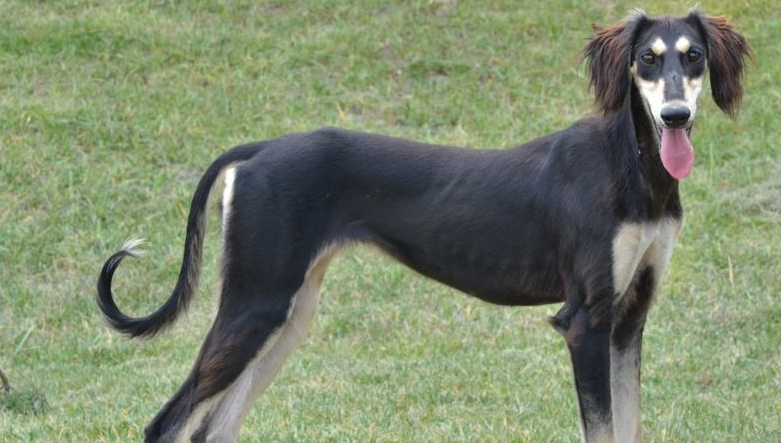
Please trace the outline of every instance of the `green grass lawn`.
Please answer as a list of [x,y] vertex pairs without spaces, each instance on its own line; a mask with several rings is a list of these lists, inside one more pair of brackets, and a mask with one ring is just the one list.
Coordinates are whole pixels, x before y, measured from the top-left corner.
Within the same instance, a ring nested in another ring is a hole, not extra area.
[[[206,244],[204,281],[191,309],[174,328],[151,341],[129,341],[106,328],[94,302],[95,280],[103,260],[131,236],[147,237],[147,258],[127,263],[118,273],[115,289],[120,306],[133,314],[148,314],[168,296],[178,271],[189,199],[202,170],[222,151],[235,144],[328,125],[366,130],[431,142],[481,147],[509,147],[564,127],[590,111],[590,96],[578,55],[594,23],[611,24],[639,5],[651,13],[684,14],[690,4],[670,1],[360,1],[96,1],[0,1],[0,363],[16,389],[0,396],[0,441],[138,441],[144,426],[185,378],[214,313],[219,216],[212,210]],[[418,276],[370,250],[358,249],[336,260],[328,273],[317,320],[308,338],[253,409],[243,429],[241,441],[577,441],[579,434],[568,356],[562,339],[543,321],[557,306],[513,309],[488,305]],[[703,10],[730,16],[754,47],[757,62],[749,66],[743,111],[733,121],[722,115],[704,92],[693,141],[698,157],[692,177],[681,183],[687,223],[647,325],[643,373],[643,411],[647,441],[781,441],[781,164],[778,129],[781,112],[781,12],[777,1],[716,2],[700,1]]]

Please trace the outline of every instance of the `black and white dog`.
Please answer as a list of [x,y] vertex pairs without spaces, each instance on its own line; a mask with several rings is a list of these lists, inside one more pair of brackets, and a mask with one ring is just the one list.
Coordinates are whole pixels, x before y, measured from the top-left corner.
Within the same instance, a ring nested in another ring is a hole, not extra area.
[[113,328],[132,336],[151,336],[171,324],[188,305],[198,279],[207,200],[211,188],[221,175],[225,177],[222,207],[224,254],[219,312],[188,378],[145,430],[147,442],[234,441],[253,400],[269,385],[287,357],[303,339],[315,313],[319,288],[330,259],[340,250],[355,243],[370,243],[419,273],[489,302],[504,305],[564,304],[550,322],[563,336],[570,351],[580,408],[582,437],[586,442],[641,442],[640,397],[641,338],[646,316],[683,222],[677,182],[691,172],[695,157],[689,137],[706,69],[716,105],[729,114],[741,103],[744,60],[751,54],[746,42],[725,19],[691,11],[687,16],[652,18],[638,12],[620,24],[597,31],[584,50],[600,115],[582,119],[567,129],[508,150],[475,150],[423,144],[384,136],[328,128],[235,147],[218,158],[204,173],[193,196],[187,227],[183,261],[176,287],[164,305],[146,318],[130,318],[117,309],[111,291],[111,279],[122,258],[135,254],[130,243],[106,261],[98,281],[98,304]]

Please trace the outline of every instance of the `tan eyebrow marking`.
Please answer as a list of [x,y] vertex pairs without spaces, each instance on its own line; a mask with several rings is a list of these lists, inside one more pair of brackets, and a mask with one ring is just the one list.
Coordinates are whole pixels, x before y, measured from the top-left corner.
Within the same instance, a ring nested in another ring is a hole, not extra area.
[[687,37],[683,36],[681,36],[676,42],[675,47],[678,51],[682,53],[686,53],[691,47],[691,43]]
[[658,37],[651,45],[651,49],[656,56],[663,54],[666,51],[667,47],[661,38]]

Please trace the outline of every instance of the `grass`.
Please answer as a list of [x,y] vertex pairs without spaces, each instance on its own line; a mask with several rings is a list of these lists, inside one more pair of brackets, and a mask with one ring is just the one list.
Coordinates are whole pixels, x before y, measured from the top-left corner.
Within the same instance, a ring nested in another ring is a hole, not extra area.
[[[505,148],[566,126],[588,111],[591,100],[577,56],[594,23],[611,24],[639,4],[627,1],[477,2],[434,0],[394,1],[148,1],[102,2],[94,0],[0,1],[0,363],[16,390],[0,396],[0,441],[139,441],[144,425],[184,379],[213,316],[218,237],[213,213],[207,242],[205,278],[191,310],[172,330],[151,341],[129,341],[106,329],[93,301],[95,279],[103,260],[130,236],[146,236],[148,257],[119,269],[116,289],[120,305],[134,314],[149,313],[168,295],[178,269],[186,212],[196,179],[216,155],[234,144],[332,124],[438,143]],[[308,339],[253,409],[243,429],[241,441],[574,441],[579,439],[568,358],[563,342],[543,321],[557,306],[516,309],[489,306],[422,278],[367,250],[357,250],[337,260],[328,273],[318,317]],[[699,158],[692,177],[682,184],[687,223],[646,329],[643,390],[645,436],[648,441],[781,441],[781,278],[781,162],[777,149],[781,72],[781,20],[777,2],[755,0],[743,2],[700,1],[703,10],[729,15],[754,46],[757,62],[750,66],[743,111],[730,121],[704,96],[693,141]],[[686,13],[679,1],[643,1],[648,13]]]

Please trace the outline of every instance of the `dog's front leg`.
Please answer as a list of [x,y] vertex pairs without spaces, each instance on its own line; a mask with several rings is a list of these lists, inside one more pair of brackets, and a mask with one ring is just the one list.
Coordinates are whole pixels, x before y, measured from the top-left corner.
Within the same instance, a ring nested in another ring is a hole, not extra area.
[[551,319],[551,323],[564,337],[570,352],[580,412],[582,437],[585,443],[607,443],[614,442],[611,402],[610,356],[611,316],[596,306],[588,306],[580,299],[573,297],[568,299],[560,311]]
[[611,365],[610,372],[612,412],[613,412],[615,440],[619,443],[642,443],[642,433],[640,409],[640,371],[642,331],[645,316],[643,312],[642,318],[614,328],[611,340]]
[[655,280],[652,267],[639,271],[633,283],[615,308],[614,323],[611,339],[611,398],[616,442],[622,443],[626,442],[637,443],[642,442],[642,432],[640,408],[640,372],[643,329],[655,288]]

